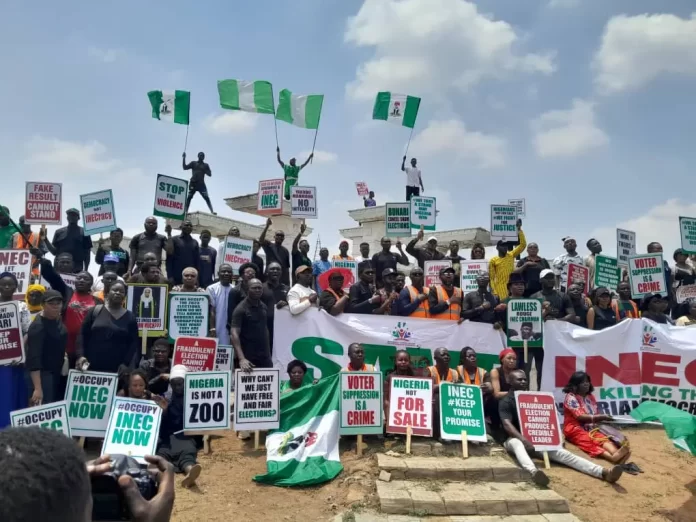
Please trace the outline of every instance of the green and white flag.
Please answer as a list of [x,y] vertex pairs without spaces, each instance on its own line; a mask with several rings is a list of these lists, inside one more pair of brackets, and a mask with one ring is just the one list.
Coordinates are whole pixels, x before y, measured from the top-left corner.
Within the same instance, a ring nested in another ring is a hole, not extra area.
[[274,107],[273,92],[271,83],[267,81],[222,80],[218,81],[218,89],[221,107],[225,109],[270,114],[274,114]]
[[406,127],[413,128],[415,124],[421,99],[417,97],[388,92],[378,92],[373,111],[373,119],[383,120],[401,125]]
[[175,123],[189,125],[190,103],[190,92],[177,90],[175,91],[151,91],[147,93],[152,107],[152,117],[159,120],[169,121]]
[[317,129],[319,124],[324,95],[296,95],[286,89],[282,89],[279,94],[279,102],[276,114],[276,119],[281,120],[299,127],[311,129]]
[[280,396],[280,429],[270,433],[266,438],[267,458],[267,474],[254,476],[254,481],[278,486],[309,486],[323,483],[333,479],[343,470],[339,456],[338,441],[339,437],[340,373],[320,380],[316,385],[308,385]]
[[647,422],[656,421],[661,423],[668,437],[672,442],[674,446],[684,451],[696,456],[696,416],[692,415],[686,411],[681,410],[663,403],[659,403],[654,401],[645,401],[631,411],[630,414],[632,418],[639,422]]

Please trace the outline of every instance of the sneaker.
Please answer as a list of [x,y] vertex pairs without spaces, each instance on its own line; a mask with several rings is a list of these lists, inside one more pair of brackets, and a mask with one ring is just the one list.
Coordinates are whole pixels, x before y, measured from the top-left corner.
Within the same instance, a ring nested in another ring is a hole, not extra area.
[[616,465],[611,468],[607,470],[605,468],[603,475],[604,480],[609,483],[613,483],[617,482],[623,473],[623,469],[620,465]]
[[532,481],[537,485],[543,487],[547,487],[550,481],[549,477],[541,470],[538,469],[531,474]]
[[182,487],[187,488],[191,487],[195,485],[196,479],[200,476],[202,469],[201,464],[194,464],[189,470],[185,477],[181,483]]

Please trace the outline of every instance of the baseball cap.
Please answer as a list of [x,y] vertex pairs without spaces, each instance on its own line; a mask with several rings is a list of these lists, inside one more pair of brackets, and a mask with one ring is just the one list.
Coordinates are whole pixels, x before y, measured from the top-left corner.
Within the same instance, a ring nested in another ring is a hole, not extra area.
[[595,291],[595,295],[598,296],[607,295],[611,295],[611,293],[608,288],[604,287],[597,287]]
[[439,274],[441,275],[448,272],[455,273],[456,273],[453,267],[449,266],[451,267],[444,267],[440,270]]
[[540,278],[543,278],[549,275],[554,275],[554,274],[553,270],[549,269],[545,269],[540,272]]
[[170,375],[170,381],[177,378],[185,378],[186,374],[188,370],[186,366],[184,365],[176,365],[171,368]]
[[427,242],[429,242],[433,241],[437,242],[437,238],[434,236],[430,236],[427,240]]
[[42,302],[45,303],[58,300],[62,301],[63,297],[61,293],[57,291],[52,289],[47,289],[43,294],[42,298]]
[[105,255],[103,261],[106,262],[119,263],[119,258],[115,255],[111,253]]
[[395,274],[397,273],[395,269],[391,268],[385,268],[382,273],[382,277],[386,277],[386,276]]
[[300,265],[302,266],[297,267],[295,271],[295,275],[299,275],[301,273],[308,270],[312,270],[310,269],[312,268],[306,265]]

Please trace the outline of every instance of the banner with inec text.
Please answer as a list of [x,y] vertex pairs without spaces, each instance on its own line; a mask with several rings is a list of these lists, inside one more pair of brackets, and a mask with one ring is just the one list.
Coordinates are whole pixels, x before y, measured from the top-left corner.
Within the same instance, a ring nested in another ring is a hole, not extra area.
[[432,353],[436,348],[445,347],[451,351],[451,367],[459,365],[459,352],[466,346],[472,347],[478,354],[478,365],[487,369],[498,365],[498,354],[504,347],[501,332],[494,329],[491,325],[466,321],[459,326],[456,321],[449,321],[392,316],[378,316],[345,313],[335,317],[321,310],[312,308],[296,316],[291,315],[286,309],[276,310],[274,331],[284,333],[274,337],[273,360],[275,367],[281,369],[281,380],[288,380],[286,369],[290,361],[298,359],[304,362],[315,379],[322,378],[339,372],[348,365],[347,349],[350,343],[361,342],[365,350],[365,363],[384,373],[394,368],[394,359],[397,350],[405,349],[410,353],[414,368],[433,365]]
[[624,418],[644,400],[655,400],[696,415],[696,328],[657,324],[645,319],[628,319],[608,329],[593,331],[562,321],[547,321],[544,330],[544,346],[545,356],[541,390],[553,392],[561,414],[564,395],[562,389],[575,371],[585,371],[590,375],[600,414],[609,414],[627,422],[633,422],[632,418]]

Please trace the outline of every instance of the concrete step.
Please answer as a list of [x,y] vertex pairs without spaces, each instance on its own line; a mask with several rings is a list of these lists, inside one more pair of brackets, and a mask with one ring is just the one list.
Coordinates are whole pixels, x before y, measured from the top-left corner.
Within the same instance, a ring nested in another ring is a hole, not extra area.
[[580,519],[569,513],[557,514],[522,515],[490,516],[482,515],[438,516],[424,517],[405,515],[389,515],[366,512],[351,512],[337,515],[332,522],[345,522],[349,520],[353,522],[581,522]]
[[498,483],[492,482],[478,483],[427,481],[397,481],[388,482],[377,481],[377,492],[382,513],[417,516],[448,515],[482,515],[513,516],[565,513],[570,513],[568,501],[550,489],[539,489],[529,483]]
[[514,482],[527,480],[528,474],[511,461],[501,456],[497,457],[489,457],[475,456],[464,459],[460,457],[398,457],[382,454],[377,454],[378,466],[380,470],[384,470],[390,473],[393,480],[432,479],[458,481]]

